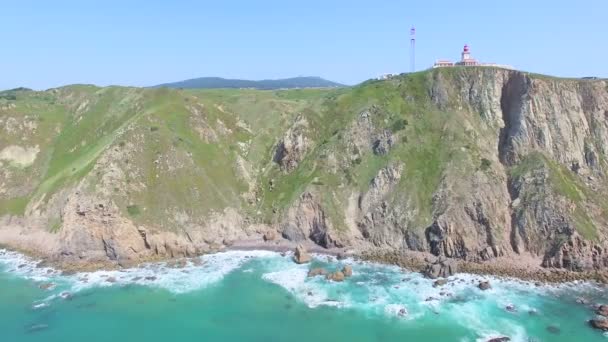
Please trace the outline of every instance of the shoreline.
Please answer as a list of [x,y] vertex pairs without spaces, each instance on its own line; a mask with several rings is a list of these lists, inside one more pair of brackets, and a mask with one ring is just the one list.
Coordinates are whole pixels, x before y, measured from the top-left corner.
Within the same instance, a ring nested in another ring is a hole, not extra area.
[[[298,244],[287,240],[266,241],[249,239],[236,241],[227,246],[202,254],[192,257],[171,258],[153,257],[142,260],[125,262],[107,261],[91,261],[62,259],[38,254],[4,245],[0,245],[0,249],[17,252],[38,262],[36,267],[51,267],[64,274],[72,274],[80,272],[91,272],[103,270],[116,270],[142,266],[147,263],[176,261],[182,259],[190,259],[206,255],[232,251],[267,251],[279,253],[292,252]],[[560,284],[578,281],[594,282],[598,284],[608,284],[608,270],[602,271],[582,271],[578,272],[561,269],[548,269],[529,263],[523,263],[507,258],[501,258],[483,262],[472,262],[459,259],[451,259],[457,266],[458,270],[457,274],[462,273],[494,277],[499,279],[504,278],[533,282],[538,286],[542,284]],[[327,249],[309,242],[303,244],[308,253],[336,257],[343,255],[357,261],[372,262],[384,265],[397,266],[413,272],[422,273],[429,260],[434,260],[438,257],[428,253],[413,251],[397,251],[378,248],[365,250],[357,250],[353,248],[335,248]]]

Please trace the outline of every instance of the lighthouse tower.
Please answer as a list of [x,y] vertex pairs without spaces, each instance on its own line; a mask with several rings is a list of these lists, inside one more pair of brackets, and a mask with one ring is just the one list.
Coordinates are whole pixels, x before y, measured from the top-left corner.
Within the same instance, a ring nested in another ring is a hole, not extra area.
[[465,44],[463,50],[461,54],[461,61],[455,64],[458,64],[456,65],[469,66],[475,66],[479,65],[478,61],[471,57],[469,46]]
[[472,58],[470,56],[469,46],[465,44],[461,55],[462,56],[461,60],[464,61]]

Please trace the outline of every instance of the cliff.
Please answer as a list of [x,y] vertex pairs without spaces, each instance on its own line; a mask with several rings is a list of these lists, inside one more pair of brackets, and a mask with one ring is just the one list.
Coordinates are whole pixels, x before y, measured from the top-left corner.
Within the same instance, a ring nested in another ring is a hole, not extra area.
[[185,90],[71,86],[40,92],[18,90],[0,99],[0,244],[70,262],[134,262],[156,258],[187,256],[212,251],[241,239],[260,239],[271,230],[292,241],[307,241],[326,248],[350,247],[360,251],[375,249],[395,251],[415,250],[474,262],[524,256],[545,267],[584,270],[607,268],[606,153],[608,134],[608,84],[602,80],[567,80],[493,68],[446,68],[410,74],[383,81],[370,81],[354,88],[269,91],[241,90]]

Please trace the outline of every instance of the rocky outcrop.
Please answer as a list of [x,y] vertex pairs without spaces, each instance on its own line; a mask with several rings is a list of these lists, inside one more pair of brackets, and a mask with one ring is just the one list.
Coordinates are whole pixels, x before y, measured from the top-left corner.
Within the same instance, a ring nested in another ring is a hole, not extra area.
[[442,278],[446,278],[450,276],[454,275],[458,272],[458,268],[456,263],[454,260],[442,258],[438,258],[438,259],[432,262],[428,263],[423,272],[425,276],[431,279]]
[[290,241],[301,242],[309,239],[317,244],[326,248],[337,247],[341,247],[342,243],[334,237],[332,226],[325,212],[318,201],[316,196],[309,192],[304,192],[293,207],[289,210],[282,226],[282,236]]
[[375,138],[372,145],[372,149],[375,155],[386,155],[394,145],[393,137],[392,133],[388,130],[384,130]]
[[403,232],[401,227],[401,223],[405,214],[405,208],[390,206],[387,200],[387,196],[391,194],[395,187],[399,182],[404,168],[403,164],[395,163],[379,170],[377,174],[371,181],[368,191],[359,197],[358,206],[360,216],[357,225],[363,237],[376,246],[388,245],[397,248],[403,248]]
[[308,121],[302,116],[298,116],[290,129],[285,134],[277,146],[275,151],[274,160],[276,163],[280,165],[281,169],[288,172],[293,171],[304,157],[309,147],[310,143],[305,134],[308,127]]
[[597,314],[606,317],[608,317],[608,305],[601,305],[597,308],[596,313]]
[[491,289],[491,285],[489,281],[483,281],[478,284],[478,288],[483,291]]
[[608,331],[608,319],[601,317],[603,318],[599,318],[591,319],[589,322],[592,327],[596,329],[604,331]]
[[302,245],[298,245],[295,250],[294,255],[294,261],[299,264],[302,264],[310,262],[312,258],[311,257],[306,250]]

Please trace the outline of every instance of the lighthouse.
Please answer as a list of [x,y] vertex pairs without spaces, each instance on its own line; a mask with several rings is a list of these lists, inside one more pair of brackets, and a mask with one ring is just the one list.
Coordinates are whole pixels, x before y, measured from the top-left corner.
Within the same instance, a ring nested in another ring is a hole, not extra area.
[[455,63],[448,60],[437,60],[433,66],[433,68],[447,67],[462,66],[479,66],[494,67],[508,69],[514,69],[512,66],[492,63],[481,63],[471,56],[470,48],[469,48],[468,44],[465,44],[461,53],[461,60]]
[[463,61],[471,59],[470,54],[469,47],[466,43],[461,54],[461,60]]
[[456,65],[467,66],[476,66],[480,65],[479,62],[475,59],[471,57],[469,46],[466,43],[461,54],[461,61],[457,62]]

